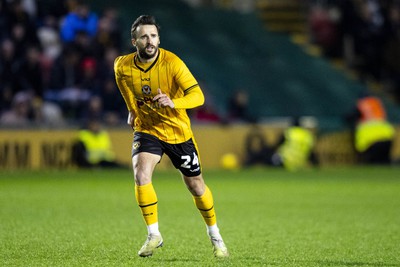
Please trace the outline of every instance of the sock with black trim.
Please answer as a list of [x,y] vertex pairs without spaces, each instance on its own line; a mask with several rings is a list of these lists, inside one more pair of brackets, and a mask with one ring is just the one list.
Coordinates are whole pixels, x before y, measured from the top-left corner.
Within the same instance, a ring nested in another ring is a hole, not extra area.
[[144,185],[135,185],[135,196],[145,222],[148,227],[148,231],[156,234],[158,231],[158,201],[157,196],[152,183]]
[[200,212],[207,226],[211,226],[216,224],[216,215],[214,207],[214,203],[212,194],[209,188],[206,186],[204,194],[201,196],[193,196],[194,201],[196,206]]

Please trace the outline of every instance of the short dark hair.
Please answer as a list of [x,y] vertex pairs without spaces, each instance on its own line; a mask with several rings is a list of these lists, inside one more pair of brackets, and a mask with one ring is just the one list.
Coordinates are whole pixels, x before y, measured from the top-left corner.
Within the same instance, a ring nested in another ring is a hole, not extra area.
[[141,15],[135,20],[131,27],[131,38],[133,39],[136,37],[135,34],[137,27],[141,25],[152,25],[156,26],[158,32],[160,31],[160,27],[156,21],[155,17],[150,15]]

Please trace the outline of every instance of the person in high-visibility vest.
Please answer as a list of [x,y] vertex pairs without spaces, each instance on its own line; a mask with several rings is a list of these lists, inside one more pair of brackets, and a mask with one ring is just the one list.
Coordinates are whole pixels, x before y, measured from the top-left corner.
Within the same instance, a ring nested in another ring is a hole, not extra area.
[[301,126],[299,119],[295,118],[291,126],[285,130],[277,148],[271,159],[273,165],[277,166],[281,166],[285,167],[288,171],[295,171],[306,168],[307,166],[314,165],[314,166],[318,164],[318,160],[314,152],[315,140],[314,134],[312,133],[310,129]]
[[79,167],[120,167],[121,165],[116,162],[115,154],[112,148],[112,145],[110,137],[107,131],[101,128],[100,122],[96,120],[92,120],[87,123],[87,128],[80,130],[78,134],[78,140],[74,146],[73,151],[73,159]]
[[358,115],[354,131],[354,146],[357,153],[358,153],[360,162],[366,164],[387,164],[391,162],[391,150],[393,141],[395,134],[395,130],[392,124],[387,119],[385,108],[381,100],[377,97],[368,95],[358,99],[357,104],[357,113]]

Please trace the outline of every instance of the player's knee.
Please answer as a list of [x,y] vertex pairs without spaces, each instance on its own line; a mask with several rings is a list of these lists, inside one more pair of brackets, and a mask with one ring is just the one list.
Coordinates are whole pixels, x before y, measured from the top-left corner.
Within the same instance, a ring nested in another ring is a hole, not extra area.
[[205,184],[203,179],[201,175],[197,176],[191,177],[184,176],[184,179],[187,187],[193,196],[200,196],[204,194],[205,190]]
[[139,169],[135,169],[134,171],[134,175],[135,183],[138,185],[143,185],[147,184],[151,182],[151,173],[146,172]]

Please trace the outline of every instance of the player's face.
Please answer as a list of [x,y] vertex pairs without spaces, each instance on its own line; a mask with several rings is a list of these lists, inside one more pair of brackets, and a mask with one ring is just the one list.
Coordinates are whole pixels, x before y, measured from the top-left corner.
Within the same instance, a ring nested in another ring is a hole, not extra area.
[[157,56],[159,43],[160,43],[160,39],[158,33],[158,31],[155,25],[139,25],[136,30],[136,38],[131,40],[134,47],[136,47],[138,54],[140,59],[147,60],[153,59]]

